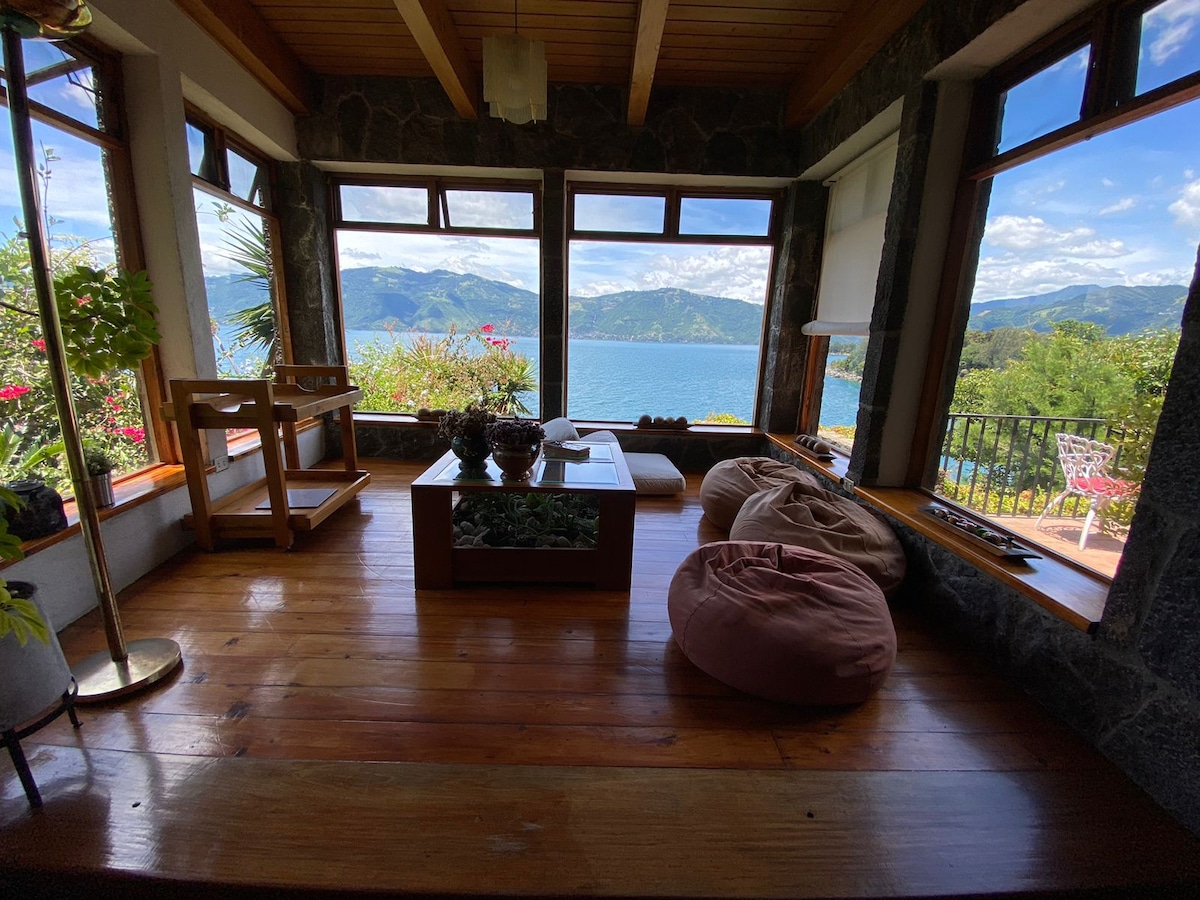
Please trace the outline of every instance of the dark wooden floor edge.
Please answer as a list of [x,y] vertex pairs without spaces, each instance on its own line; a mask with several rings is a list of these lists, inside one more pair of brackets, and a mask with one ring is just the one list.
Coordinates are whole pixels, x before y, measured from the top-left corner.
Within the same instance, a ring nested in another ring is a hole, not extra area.
[[[171,880],[121,873],[94,873],[7,871],[0,874],[0,895],[30,900],[123,900],[211,900],[218,897],[222,900],[351,900],[355,898],[406,898],[410,900],[432,900],[451,897],[513,897],[500,886],[495,893],[454,894],[450,893],[401,893],[363,888],[301,890],[263,886],[239,886]],[[1081,889],[1070,891],[936,895],[946,899],[997,900],[1008,898],[1015,900],[1173,900],[1195,900],[1199,885],[1147,885],[1143,887]],[[603,895],[606,900],[663,900],[666,894],[634,895]],[[888,895],[864,895],[861,900],[893,900]],[[690,900],[728,900],[720,896],[688,898]],[[810,896],[803,900],[838,900],[832,897]]]

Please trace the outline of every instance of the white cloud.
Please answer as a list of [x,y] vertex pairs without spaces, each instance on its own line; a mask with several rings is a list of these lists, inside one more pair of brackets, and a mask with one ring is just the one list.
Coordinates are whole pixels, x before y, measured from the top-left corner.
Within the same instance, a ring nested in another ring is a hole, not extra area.
[[1182,190],[1179,199],[1169,205],[1168,209],[1174,216],[1177,224],[1188,226],[1193,225],[1200,225],[1200,180],[1195,180],[1185,185]]
[[426,272],[440,269],[463,274],[473,274],[535,292],[539,289],[540,273],[536,239],[471,237],[430,234],[402,234],[341,230],[337,234],[339,264],[344,269],[360,267],[366,264],[401,267]]
[[1087,240],[1095,235],[1095,231],[1087,227],[1080,227],[1064,231],[1055,228],[1037,216],[1025,216],[1002,215],[989,220],[985,232],[985,241],[1003,249],[1018,250],[1028,250],[1047,247],[1059,247]]
[[1002,256],[981,258],[977,272],[973,302],[1046,293],[1071,285],[1092,283],[1111,284],[1126,284],[1126,276],[1122,270],[1091,260],[1049,259],[1022,261],[1010,253]]
[[1161,65],[1181,51],[1187,44],[1200,19],[1200,0],[1169,0],[1148,11],[1145,16],[1145,29],[1151,40],[1149,49],[1151,61],[1156,65]]
[[635,284],[616,281],[594,280],[581,285],[571,291],[573,296],[589,297],[622,292],[636,289]]
[[1104,177],[1100,179],[1102,185],[1107,188],[1111,188],[1115,186],[1116,182],[1109,178]]
[[1136,205],[1136,200],[1132,197],[1126,197],[1113,204],[1105,207],[1098,212],[1097,215],[1104,216],[1126,211],[1133,209]]

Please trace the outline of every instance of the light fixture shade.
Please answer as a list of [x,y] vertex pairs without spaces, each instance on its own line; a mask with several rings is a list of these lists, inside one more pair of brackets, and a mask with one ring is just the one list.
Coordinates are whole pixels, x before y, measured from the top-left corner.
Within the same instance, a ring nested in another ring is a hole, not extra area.
[[531,121],[545,120],[547,111],[547,74],[544,43],[532,41],[516,33],[483,37],[483,66],[484,100],[488,103],[490,116],[502,118],[515,124],[524,124]]

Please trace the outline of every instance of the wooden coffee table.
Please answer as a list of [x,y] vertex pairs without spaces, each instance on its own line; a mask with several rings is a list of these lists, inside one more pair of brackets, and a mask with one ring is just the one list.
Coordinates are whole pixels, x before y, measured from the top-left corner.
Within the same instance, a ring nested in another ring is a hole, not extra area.
[[[592,455],[585,461],[537,459],[528,480],[504,481],[496,464],[489,457],[485,473],[462,473],[458,459],[449,451],[414,481],[411,486],[416,589],[440,589],[467,582],[561,582],[590,584],[605,590],[626,590],[630,588],[635,510],[635,488],[620,447],[614,443],[586,443]],[[455,495],[491,492],[582,494],[594,496],[600,505],[596,548],[457,548],[453,546],[452,512]]]

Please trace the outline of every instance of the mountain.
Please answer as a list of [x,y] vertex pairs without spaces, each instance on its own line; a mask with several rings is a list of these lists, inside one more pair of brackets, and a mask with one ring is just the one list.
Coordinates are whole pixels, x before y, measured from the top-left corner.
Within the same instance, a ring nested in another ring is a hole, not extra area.
[[1108,335],[1114,336],[1160,329],[1176,329],[1180,327],[1187,288],[1182,286],[1115,286],[1104,288],[1094,285],[1079,285],[1040,295],[990,301],[972,305],[968,328],[986,331],[1001,327],[1026,328],[1045,333],[1052,330],[1052,323],[1069,319],[1098,323],[1106,327]]
[[[536,334],[539,325],[538,295],[501,282],[442,270],[425,273],[398,267],[362,267],[341,272],[345,325],[352,330],[378,330],[391,323],[401,330],[414,329],[444,334],[453,323],[460,331],[493,323],[499,333],[515,336]],[[762,325],[762,306],[734,299],[700,295],[676,288],[647,291],[630,291],[588,298],[574,297],[569,300],[569,324],[572,338],[681,343],[758,344]],[[252,285],[238,281],[236,275],[205,278],[211,314],[224,322],[233,311],[261,302],[263,294]]]

